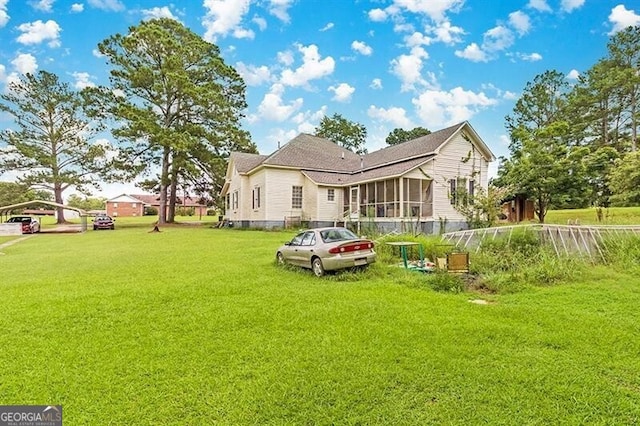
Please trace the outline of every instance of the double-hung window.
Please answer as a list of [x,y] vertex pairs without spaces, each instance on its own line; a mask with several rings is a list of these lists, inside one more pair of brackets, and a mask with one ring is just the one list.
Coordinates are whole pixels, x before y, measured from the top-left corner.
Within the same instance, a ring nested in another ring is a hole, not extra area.
[[301,209],[302,207],[302,190],[303,190],[302,186],[293,186],[292,189],[292,208],[295,209]]

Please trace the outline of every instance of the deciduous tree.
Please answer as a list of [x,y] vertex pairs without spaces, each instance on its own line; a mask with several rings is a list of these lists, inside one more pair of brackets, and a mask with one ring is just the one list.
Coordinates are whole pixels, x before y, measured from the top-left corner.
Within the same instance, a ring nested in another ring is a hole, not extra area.
[[361,124],[345,119],[342,115],[336,113],[331,117],[324,116],[321,120],[319,125],[315,130],[315,135],[321,137],[328,139],[341,146],[358,154],[365,154],[367,151],[365,147],[367,131],[365,126]]
[[432,132],[425,128],[421,127],[417,127],[407,131],[401,128],[396,128],[391,132],[390,132],[385,141],[389,145],[394,145],[418,138],[422,136],[428,135]]

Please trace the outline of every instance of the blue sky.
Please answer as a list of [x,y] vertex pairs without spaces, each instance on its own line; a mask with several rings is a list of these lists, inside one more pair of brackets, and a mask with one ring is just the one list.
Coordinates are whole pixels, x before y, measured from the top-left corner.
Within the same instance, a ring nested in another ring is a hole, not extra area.
[[[173,17],[207,40],[218,44],[225,62],[235,67],[246,80],[248,108],[244,124],[262,154],[269,154],[300,132],[312,132],[323,115],[338,114],[367,126],[367,150],[372,151],[384,147],[387,134],[396,127],[408,129],[418,126],[436,130],[467,119],[497,156],[507,155],[507,140],[504,121],[527,82],[546,70],[555,69],[565,74],[570,82],[604,56],[610,35],[629,25],[640,25],[640,0],[177,0],[170,2],[159,0],[0,0],[0,90],[22,73],[44,70],[54,73],[77,88],[107,83],[109,68],[97,52],[97,44],[114,33],[126,33],[129,26],[154,17]],[[129,185],[110,185],[95,195],[115,196],[123,192],[140,192]],[[11,119],[0,115],[0,127],[11,127]]]

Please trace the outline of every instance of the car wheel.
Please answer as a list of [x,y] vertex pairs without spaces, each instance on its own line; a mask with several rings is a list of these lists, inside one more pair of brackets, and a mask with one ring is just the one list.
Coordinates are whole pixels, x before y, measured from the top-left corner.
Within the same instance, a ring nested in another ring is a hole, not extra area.
[[97,226],[94,225],[93,228],[93,230],[97,230],[98,229]]
[[280,252],[278,252],[276,256],[276,260],[278,265],[283,265],[285,264],[285,260],[283,254]]
[[109,228],[112,230],[116,229],[115,228],[115,226],[113,225]]
[[321,277],[325,274],[325,270],[322,263],[321,259],[317,257],[315,257],[312,261],[312,268],[313,272],[317,277]]

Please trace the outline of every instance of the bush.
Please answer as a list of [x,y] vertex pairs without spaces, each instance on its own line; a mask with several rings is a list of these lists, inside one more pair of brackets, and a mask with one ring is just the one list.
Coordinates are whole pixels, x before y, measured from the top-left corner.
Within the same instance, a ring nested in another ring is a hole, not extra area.
[[156,207],[148,206],[149,207],[145,207],[144,214],[145,215],[149,216],[153,216],[158,215],[158,210]]

